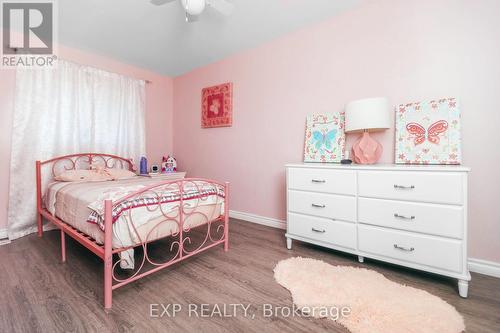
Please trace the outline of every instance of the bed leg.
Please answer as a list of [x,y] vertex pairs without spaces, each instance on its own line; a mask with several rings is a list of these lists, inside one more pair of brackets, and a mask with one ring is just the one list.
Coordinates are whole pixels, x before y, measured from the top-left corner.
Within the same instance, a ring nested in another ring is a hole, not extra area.
[[105,309],[111,309],[112,305],[112,273],[113,265],[112,242],[112,204],[111,200],[105,200],[105,226],[104,249],[104,305]]
[[224,250],[226,253],[229,249],[229,235],[228,231],[229,225],[228,221],[229,219],[227,215],[225,217],[225,229],[224,227],[225,233]]
[[225,192],[224,213],[224,230],[225,236],[224,247],[224,251],[227,252],[229,248],[229,182],[225,182]]
[[43,235],[43,230],[42,215],[38,213],[37,214],[37,223],[38,233],[38,237],[42,237]]
[[60,230],[61,236],[61,259],[64,264],[66,261],[66,249],[65,234],[63,230],[63,229]]
[[36,196],[37,202],[37,219],[38,237],[42,237],[43,231],[43,222],[41,213],[42,205],[41,174],[41,163],[40,161],[36,161],[36,192],[37,198]]
[[112,267],[112,257],[110,258],[105,258],[104,265],[104,308],[107,309],[111,309],[112,305],[112,271],[111,273]]

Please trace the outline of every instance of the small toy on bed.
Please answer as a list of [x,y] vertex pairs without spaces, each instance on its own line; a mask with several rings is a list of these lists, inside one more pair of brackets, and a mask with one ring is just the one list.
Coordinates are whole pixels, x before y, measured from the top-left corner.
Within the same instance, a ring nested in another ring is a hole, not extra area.
[[162,160],[162,173],[167,173],[176,172],[177,170],[177,164],[176,159],[172,156],[168,155],[167,157],[163,157]]

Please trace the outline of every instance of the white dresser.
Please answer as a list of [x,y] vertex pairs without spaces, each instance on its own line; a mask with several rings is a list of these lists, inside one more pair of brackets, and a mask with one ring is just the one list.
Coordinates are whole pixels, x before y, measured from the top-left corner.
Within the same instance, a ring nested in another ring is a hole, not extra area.
[[459,295],[466,298],[470,276],[467,265],[467,183],[469,169],[461,166],[351,165],[305,163],[286,165],[287,189],[287,248],[291,249],[293,239],[356,254],[361,262],[367,257],[452,277],[458,279]]

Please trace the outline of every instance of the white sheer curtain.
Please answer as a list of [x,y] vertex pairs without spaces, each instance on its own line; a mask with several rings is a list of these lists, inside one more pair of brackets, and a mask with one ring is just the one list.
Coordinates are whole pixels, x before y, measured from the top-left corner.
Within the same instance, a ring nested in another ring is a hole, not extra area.
[[115,154],[120,156],[133,158],[135,163],[145,152],[145,82],[105,71],[60,60],[57,69],[18,69],[16,75],[16,86],[12,141],[8,219],[9,239],[15,239],[36,231],[35,160],[44,160],[61,155],[85,152],[98,152]]

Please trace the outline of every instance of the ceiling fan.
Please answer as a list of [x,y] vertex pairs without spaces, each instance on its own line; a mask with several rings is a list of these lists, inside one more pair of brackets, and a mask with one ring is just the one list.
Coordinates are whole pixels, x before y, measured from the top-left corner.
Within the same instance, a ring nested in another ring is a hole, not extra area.
[[224,15],[228,16],[232,13],[234,9],[234,5],[230,2],[226,0],[150,0],[151,3],[158,6],[162,5],[176,1],[180,1],[181,4],[185,11],[186,15],[186,22],[190,22],[197,21],[199,17],[204,11],[207,6]]

